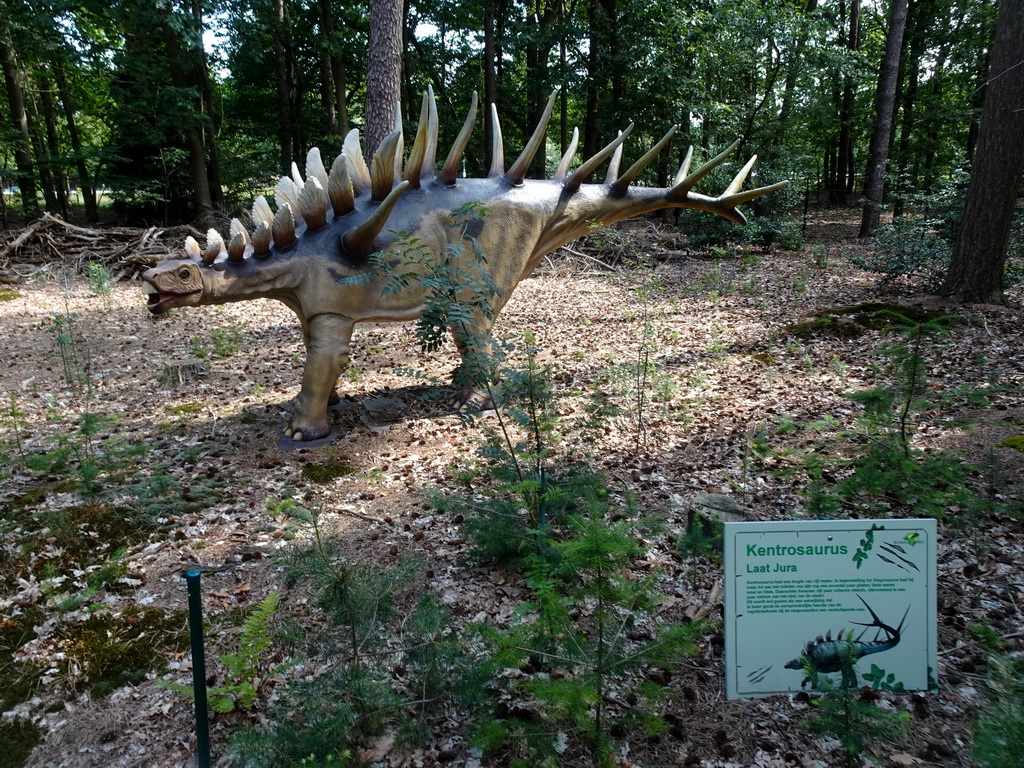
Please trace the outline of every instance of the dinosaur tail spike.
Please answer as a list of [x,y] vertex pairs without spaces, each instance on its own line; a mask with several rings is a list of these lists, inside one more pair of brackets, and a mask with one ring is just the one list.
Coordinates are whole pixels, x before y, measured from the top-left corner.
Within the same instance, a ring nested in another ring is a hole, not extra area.
[[571,161],[575,155],[579,140],[579,129],[574,126],[572,138],[566,151],[563,155],[555,172],[551,179],[561,181],[566,178]]
[[612,186],[618,180],[621,161],[623,153],[623,144],[620,143],[616,148],[609,163],[605,181],[606,185]]
[[[432,89],[423,93],[419,124],[416,137],[407,162],[404,179],[409,182],[412,189],[420,188],[420,181],[424,171],[432,127],[430,123],[430,104],[433,100]],[[433,138],[436,144],[436,132]]]
[[326,190],[328,186],[328,174],[324,164],[322,158],[319,148],[313,146],[307,154],[306,163],[306,174],[307,180],[316,179],[320,184],[322,189]]
[[295,219],[289,204],[286,202],[280,207],[275,215],[272,226],[272,235],[275,246],[281,248],[292,245],[296,241],[295,226]]
[[329,199],[326,192],[317,177],[310,177],[302,189],[299,195],[298,203],[301,216],[310,231],[316,230],[326,225]]
[[260,221],[252,235],[253,254],[258,257],[269,254],[272,242],[271,235],[271,224],[264,221]]
[[543,147],[547,127],[551,116],[558,91],[556,89],[549,98],[532,136],[526,147],[510,169],[504,175],[505,180],[516,187],[522,183],[529,168],[538,151]]
[[595,155],[585,162],[570,175],[565,182],[565,189],[574,193],[598,165],[614,153],[617,147],[622,144],[631,133],[635,125],[631,123],[626,130],[620,133],[618,137]]
[[220,256],[224,249],[224,245],[223,238],[216,229],[209,229],[207,232],[207,244],[202,256],[204,264],[209,265],[214,263]]
[[682,163],[676,175],[672,186],[676,187],[687,178],[693,155],[693,146],[690,145]]
[[185,238],[184,248],[186,257],[198,261],[202,261],[202,251],[197,241],[193,236],[190,235]]
[[678,126],[673,126],[660,141],[635,163],[617,180],[611,186],[614,193],[624,193],[628,187],[636,178],[664,148],[671,140]]
[[301,189],[291,177],[281,177],[275,192],[275,198],[278,208],[278,213],[283,207],[287,206],[295,218],[295,224],[300,223],[298,199]]
[[691,175],[685,175],[677,181],[669,193],[673,196],[684,196],[701,180],[721,164],[740,144],[740,140],[737,140],[720,154],[705,163]]
[[748,161],[742,169],[737,174],[721,196],[726,197],[733,195],[739,191],[750,172],[757,159],[756,153]]
[[401,179],[402,175],[404,151],[404,137],[403,122],[401,108],[401,102],[399,99],[395,104],[394,131],[399,133],[393,163],[393,178]]
[[353,185],[350,174],[348,162],[344,154],[339,154],[332,165],[328,180],[327,191],[335,216],[340,216],[351,212],[355,207]]
[[428,122],[427,141],[423,167],[424,172],[429,175],[436,173],[436,157],[438,144],[439,124],[437,105],[432,86],[428,85],[429,102],[428,107]]
[[369,170],[363,158],[357,129],[352,129],[345,138],[343,145],[343,154],[348,162],[349,172],[355,195],[371,188],[371,179]]
[[761,197],[788,185],[789,181],[782,181],[771,185],[729,195],[724,195],[719,199],[723,206],[729,209],[734,209],[739,205],[743,204],[757,198]]
[[468,116],[447,157],[438,180],[443,184],[449,186],[453,185],[457,176],[462,157],[470,138],[474,126],[478,104],[478,94],[474,90]]
[[492,157],[491,167],[488,173],[488,177],[498,177],[504,175],[504,159],[503,140],[496,106],[492,103],[490,107],[493,130],[491,151]]
[[371,201],[382,201],[388,196],[394,184],[395,163],[394,159],[401,136],[401,132],[396,130],[387,136],[381,143],[374,155],[372,160],[371,187]]
[[371,253],[373,242],[386,223],[391,212],[399,198],[410,186],[409,181],[403,181],[393,188],[371,216],[358,226],[348,231],[343,238],[343,244],[348,252],[361,257],[367,256]]
[[264,196],[259,195],[254,202],[251,215],[254,222],[258,225],[264,223],[269,227],[272,225],[274,214],[268,202]]

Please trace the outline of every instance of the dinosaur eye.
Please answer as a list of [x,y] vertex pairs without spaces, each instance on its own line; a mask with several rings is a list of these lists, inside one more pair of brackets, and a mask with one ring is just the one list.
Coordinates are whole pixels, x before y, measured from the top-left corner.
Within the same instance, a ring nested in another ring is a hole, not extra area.
[[190,276],[190,271],[187,267],[183,267],[179,270],[178,275],[181,280],[187,280]]

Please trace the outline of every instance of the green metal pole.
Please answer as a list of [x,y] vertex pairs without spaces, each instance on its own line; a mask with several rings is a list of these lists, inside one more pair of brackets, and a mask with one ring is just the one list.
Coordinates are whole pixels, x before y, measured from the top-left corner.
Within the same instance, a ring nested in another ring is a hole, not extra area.
[[188,593],[189,619],[192,656],[192,668],[197,747],[197,768],[210,768],[210,745],[203,631],[203,619],[201,593],[201,571],[191,570],[186,573]]

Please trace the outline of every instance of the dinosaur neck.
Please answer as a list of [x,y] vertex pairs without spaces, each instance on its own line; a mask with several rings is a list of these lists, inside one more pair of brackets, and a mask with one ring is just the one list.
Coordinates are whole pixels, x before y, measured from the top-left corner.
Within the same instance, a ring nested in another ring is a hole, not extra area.
[[265,259],[248,258],[243,261],[235,263],[220,261],[204,270],[203,304],[221,304],[258,298],[274,298],[287,302],[298,291],[304,272],[302,258],[294,258],[292,253],[273,255]]

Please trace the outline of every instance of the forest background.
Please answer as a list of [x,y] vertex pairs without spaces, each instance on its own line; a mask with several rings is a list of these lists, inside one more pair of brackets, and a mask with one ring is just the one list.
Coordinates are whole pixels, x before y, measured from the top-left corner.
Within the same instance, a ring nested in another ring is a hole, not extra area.
[[[909,212],[940,220],[950,241],[955,236],[979,135],[999,5],[988,0],[895,0],[891,3],[856,0],[636,0],[460,2],[406,2],[401,10],[402,112],[410,136],[423,89],[432,86],[440,101],[442,147],[458,132],[473,90],[497,106],[507,147],[523,147],[553,89],[561,89],[546,156],[536,160],[533,176],[551,169],[579,126],[583,156],[591,155],[635,119],[632,153],[639,154],[677,123],[682,137],[651,167],[647,181],[664,186],[690,143],[713,154],[739,137],[741,154],[758,153],[760,180],[791,179],[791,189],[764,202],[756,214],[770,219],[812,195],[815,202],[846,203],[868,188],[862,237],[877,228],[883,186],[897,220]],[[0,50],[8,99],[0,105],[0,176],[7,193],[0,198],[0,224],[5,228],[46,211],[96,221],[102,215],[132,224],[195,221],[205,228],[239,214],[313,145],[332,158],[350,128],[365,128],[368,43],[372,15],[368,3],[286,0],[156,2],[143,0],[33,2],[2,0]],[[491,116],[484,110],[484,130],[475,133],[465,172],[476,176],[489,167]],[[999,159],[1019,185],[1021,152],[1005,157]],[[1024,75],[1010,74],[992,81],[1021,90]],[[990,286],[974,299],[1000,298],[1002,285]]]

